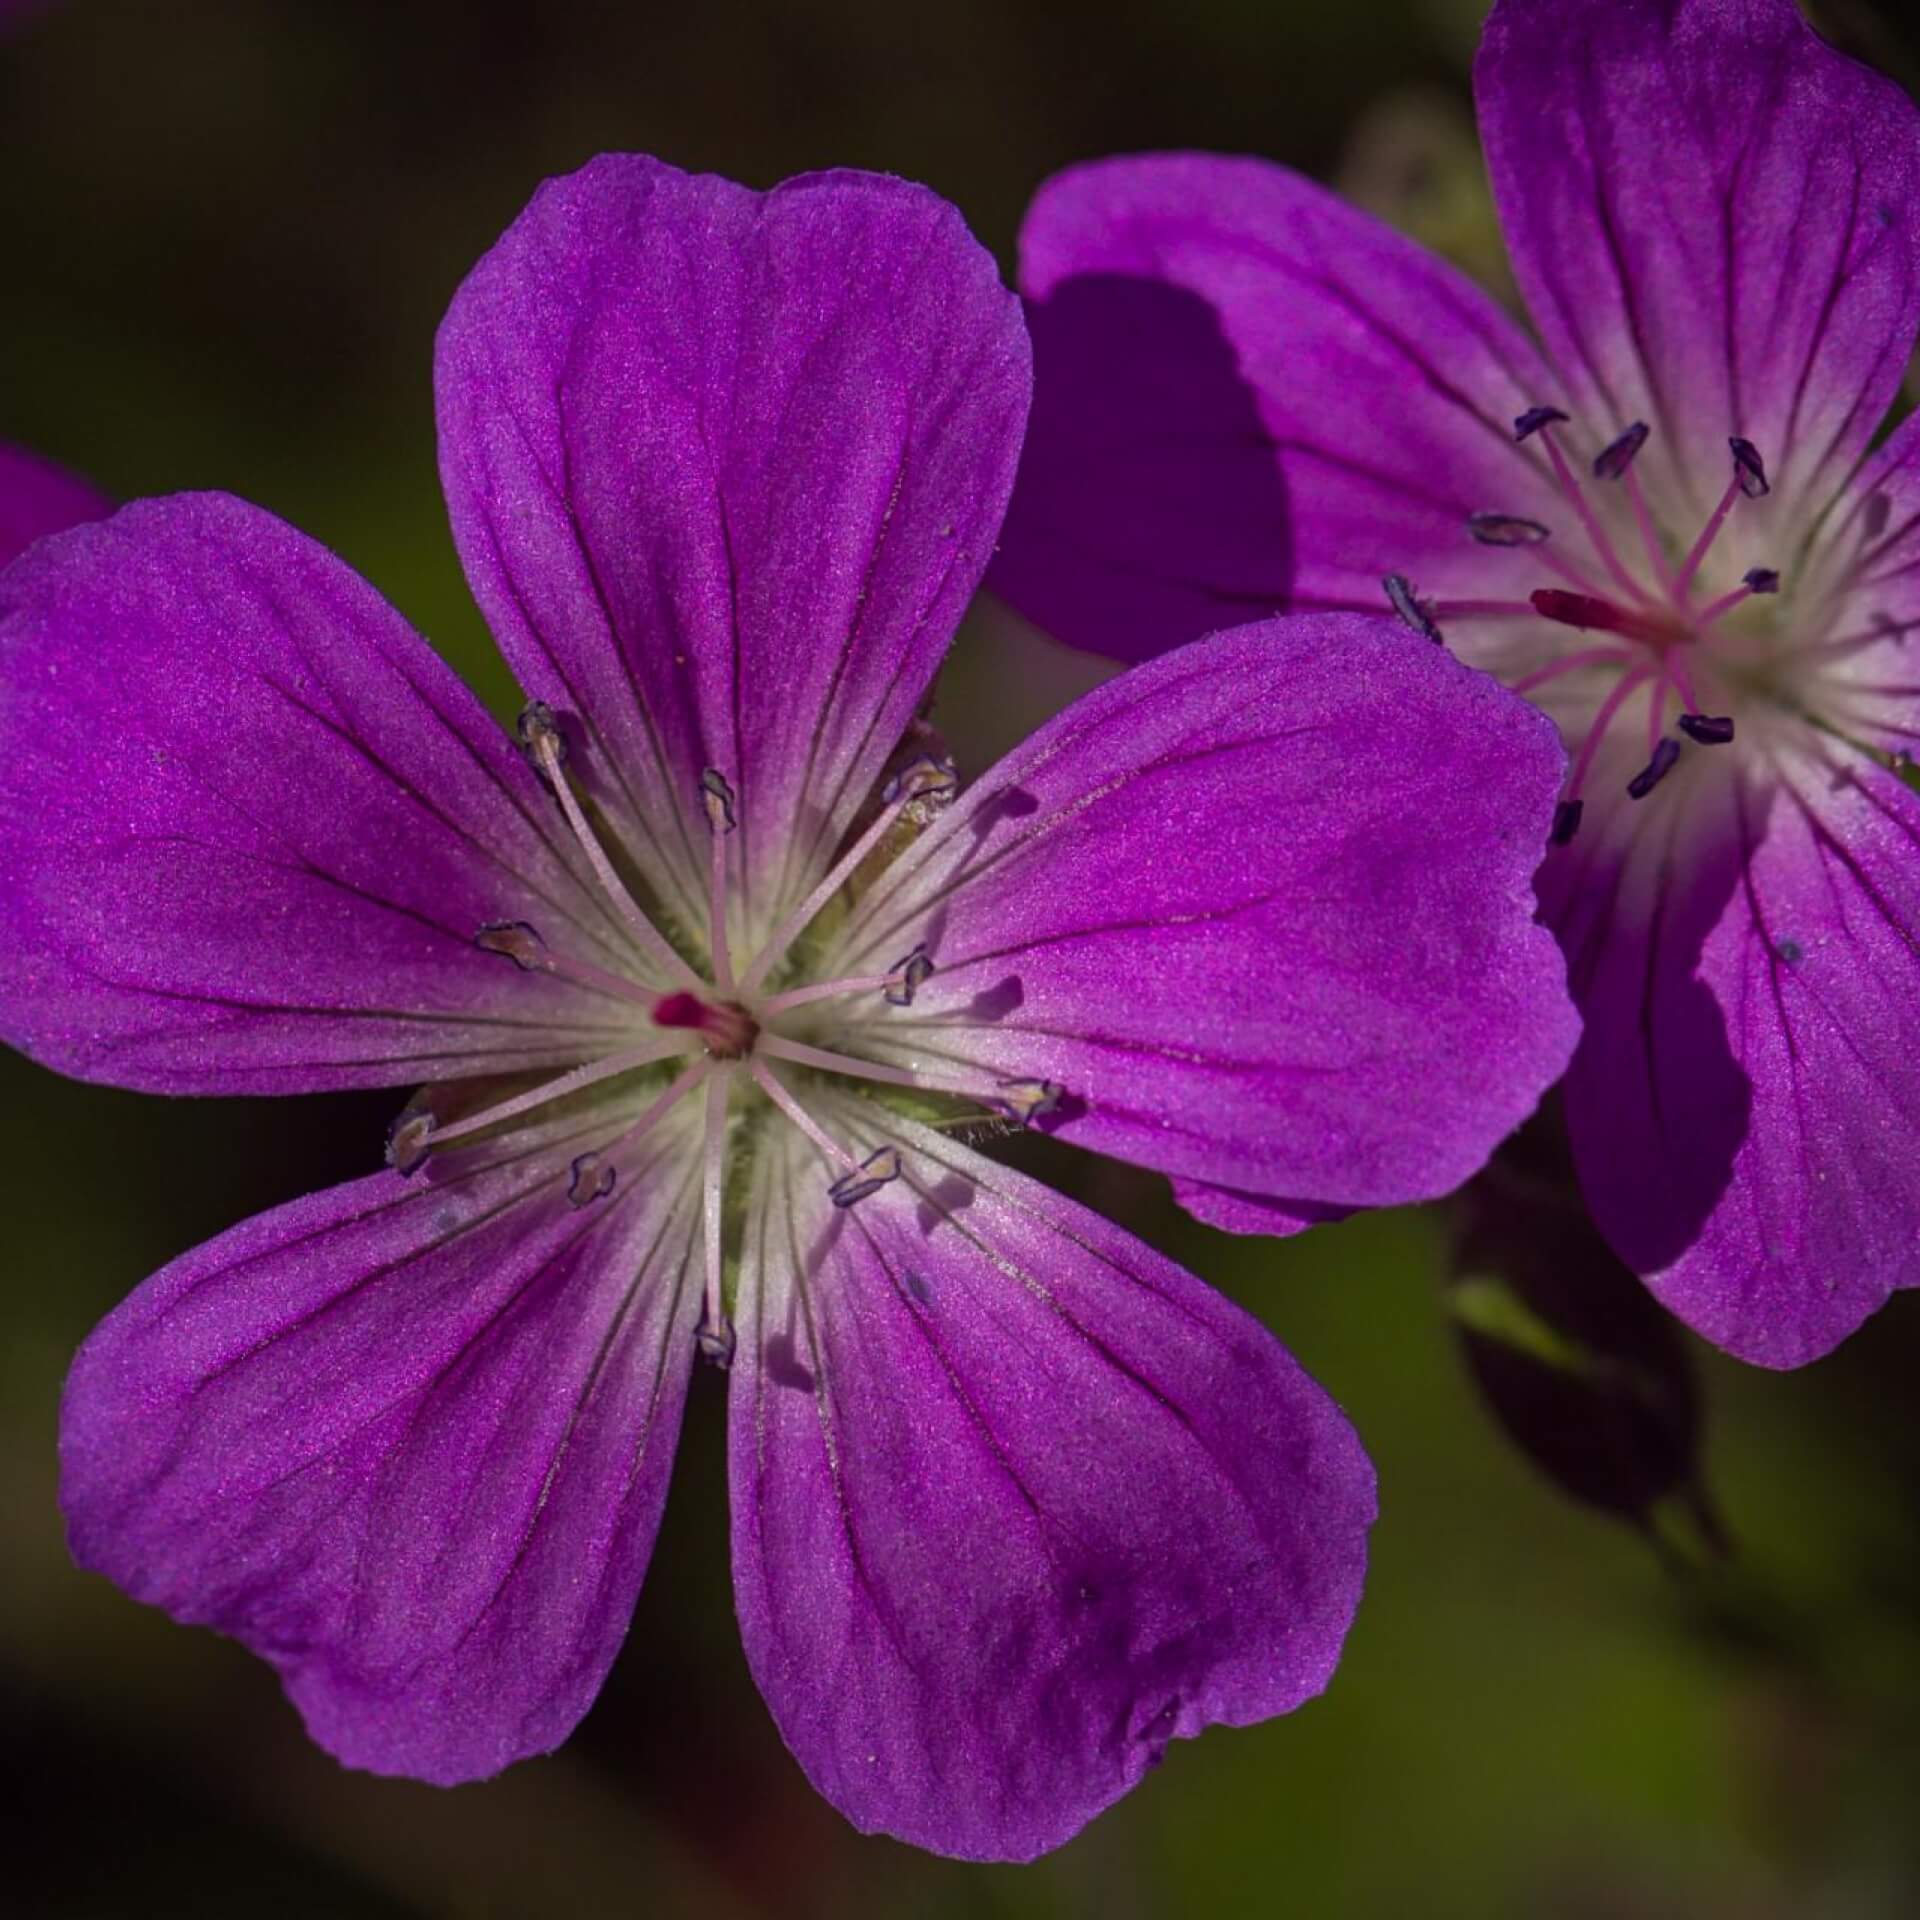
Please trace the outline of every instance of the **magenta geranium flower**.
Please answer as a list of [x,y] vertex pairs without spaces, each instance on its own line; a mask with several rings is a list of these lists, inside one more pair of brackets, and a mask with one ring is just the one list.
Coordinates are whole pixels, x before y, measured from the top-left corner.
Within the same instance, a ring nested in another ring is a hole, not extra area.
[[1381,604],[1540,702],[1574,753],[1541,885],[1586,1021],[1565,1098],[1583,1191],[1615,1249],[1699,1332],[1745,1359],[1785,1367],[1823,1354],[1920,1269],[1920,804],[1891,764],[1920,733],[1920,682],[1908,638],[1920,620],[1920,422],[1871,445],[1908,360],[1920,307],[1920,116],[1896,88],[1821,44],[1786,0],[1501,0],[1475,70],[1481,125],[1513,262],[1545,351],[1459,273],[1294,174],[1254,161],[1178,156],[1096,164],[1053,181],[1029,215],[1021,269],[1035,308],[1040,401],[996,583],[1045,627],[1133,659],[1255,612]]
[[1029,353],[1018,305],[948,205],[897,180],[826,174],[765,195],[619,156],[545,188],[457,295],[436,364],[443,475],[467,574],[532,702],[510,740],[402,620],[335,558],[263,512],[223,495],[152,501],[38,547],[0,581],[2,1019],[15,1042],[60,1070],[171,1094],[426,1083],[392,1128],[389,1170],[258,1217],[172,1264],[105,1321],[76,1361],[63,1414],[64,1493],[76,1555],[144,1599],[240,1638],[275,1665],[317,1739],[351,1765],[454,1783],[556,1745],[590,1705],[623,1637],[651,1547],[695,1354],[727,1366],[737,1605],[752,1670],[808,1776],[859,1825],[967,1856],[1026,1856],[1059,1842],[1130,1786],[1173,1737],[1284,1712],[1325,1685],[1359,1596],[1373,1479],[1347,1421],[1263,1328],[1147,1247],[968,1145],[955,1127],[1038,1128],[1175,1174],[1204,1205],[1315,1212],[1433,1192],[1470,1172],[1565,1064],[1575,1022],[1527,884],[1563,760],[1537,713],[1383,617],[1230,633],[1107,685],[966,789],[917,713],[1000,524],[1028,407]]

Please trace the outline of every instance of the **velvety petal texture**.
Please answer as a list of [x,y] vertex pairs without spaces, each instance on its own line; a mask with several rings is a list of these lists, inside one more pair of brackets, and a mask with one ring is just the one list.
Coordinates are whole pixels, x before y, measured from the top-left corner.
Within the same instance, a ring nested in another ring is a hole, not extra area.
[[1011,485],[1030,388],[1029,351],[1016,302],[953,208],[925,189],[874,175],[811,175],[762,194],[635,156],[610,156],[546,187],[462,287],[441,331],[436,371],[443,472],[458,545],[476,594],[523,686],[570,717],[578,771],[628,836],[633,858],[664,901],[701,927],[708,837],[696,787],[704,767],[717,768],[739,794],[745,928],[760,931],[816,879],[918,707],[985,564]]
[[0,576],[0,722],[11,744],[0,764],[0,1036],[60,1071],[161,1092],[268,1092],[422,1081],[582,1058],[630,1014],[619,1003],[548,980],[531,997],[512,967],[472,945],[484,922],[525,918],[607,966],[622,964],[625,937],[607,905],[580,880],[550,800],[506,736],[435,653],[347,566],[270,515],[224,495],[143,502],[40,544]]
[[1597,904],[1570,931],[1570,954],[1588,1032],[1567,1083],[1568,1114],[1583,1191],[1608,1238],[1670,1308],[1715,1344],[1757,1365],[1797,1367],[1833,1349],[1897,1288],[1920,1283],[1920,1065],[1912,1042],[1912,1009],[1920,992],[1920,797],[1864,756],[1840,746],[1782,762],[1773,781],[1727,776],[1723,790],[1635,839],[1617,870],[1585,877]]
[[1135,669],[1079,701],[985,775],[891,870],[854,917],[832,969],[857,975],[925,944],[935,969],[910,1006],[861,1026],[863,1046],[901,1065],[986,1067],[997,1079],[1058,1082],[1065,1096],[1042,1124],[1089,1148],[1287,1204],[1386,1204],[1444,1193],[1472,1173],[1564,1068],[1577,1032],[1554,939],[1535,923],[1531,884],[1564,763],[1552,725],[1530,706],[1387,619],[1326,615],[1241,627]]
[[74,1363],[61,1420],[62,1490],[75,1558],[180,1619],[229,1633],[276,1665],[316,1739],[349,1765],[447,1783],[476,1778],[560,1743],[590,1704],[625,1634],[664,1498],[691,1359],[700,1280],[687,1269],[698,1212],[695,1150],[664,1156],[587,1212],[565,1203],[567,1155],[588,1143],[508,1143],[461,1173],[413,1186],[388,1173],[308,1198],[243,1224],[163,1270],[102,1323]]
[[748,1660],[782,1731],[812,1782],[858,1826],[966,1858],[1025,1859],[1060,1843],[1135,1783],[1173,1738],[1284,1713],[1325,1686],[1358,1600],[1374,1503],[1373,1474],[1346,1420],[1262,1326],[1129,1235],[940,1134],[881,1121],[865,1102],[842,1101],[832,1118],[864,1152],[891,1138],[905,1157],[904,1177],[847,1212],[826,1204],[824,1163],[804,1141],[765,1168],[750,1211],[729,1422],[736,1589]]
[[0,567],[6,564],[37,539],[110,513],[113,504],[80,477],[22,448],[0,442]]
[[1071,643],[1132,660],[1284,606],[1383,609],[1382,573],[1400,570],[1429,593],[1462,587],[1485,563],[1468,530],[1468,515],[1485,511],[1557,519],[1557,497],[1540,449],[1513,443],[1512,418],[1560,393],[1525,333],[1468,278],[1300,175],[1258,160],[1181,154],[1109,160],[1066,171],[1040,190],[1021,230],[1021,285],[1029,300],[1038,374],[1034,414],[993,585],[1039,626]]
[[1500,0],[1484,33],[1475,75],[1480,122],[1501,219],[1529,310],[1580,411],[1603,438],[1639,419],[1654,429],[1641,468],[1655,496],[1703,514],[1726,484],[1726,437],[1741,434],[1761,447],[1781,501],[1831,493],[1877,430],[1904,371],[1920,320],[1920,115],[1898,86],[1823,45],[1790,0]]

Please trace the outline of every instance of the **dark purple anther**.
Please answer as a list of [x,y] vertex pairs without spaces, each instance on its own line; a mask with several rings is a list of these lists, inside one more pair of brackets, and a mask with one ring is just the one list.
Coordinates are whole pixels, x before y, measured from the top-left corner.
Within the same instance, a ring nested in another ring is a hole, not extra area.
[[545,781],[548,777],[549,765],[563,765],[567,757],[567,742],[550,704],[535,700],[522,709],[517,722],[518,739],[529,762]]
[[1773,594],[1779,592],[1780,576],[1777,570],[1763,568],[1752,568],[1743,577],[1743,582],[1754,594]]
[[485,923],[475,935],[475,945],[483,951],[508,957],[522,972],[540,970],[544,943],[534,926],[524,921],[500,921]]
[[708,766],[701,774],[699,784],[703,804],[710,828],[714,833],[722,835],[733,831],[737,823],[734,791],[723,775],[716,769]]
[[386,1159],[389,1166],[403,1176],[410,1176],[424,1164],[428,1156],[431,1136],[436,1123],[433,1114],[425,1108],[410,1106],[402,1111],[388,1129],[386,1140]]
[[1473,538],[1481,544],[1502,547],[1515,547],[1536,545],[1550,538],[1550,530],[1545,524],[1529,518],[1493,512],[1476,512],[1468,516],[1468,526]]
[[895,963],[888,971],[893,978],[884,990],[884,997],[888,1004],[898,1007],[911,1006],[918,989],[935,970],[925,944],[919,944],[903,959]]
[[1514,419],[1513,426],[1514,439],[1518,442],[1523,442],[1547,425],[1569,422],[1569,415],[1555,407],[1542,405],[1530,408]]
[[615,1184],[616,1168],[604,1162],[599,1152],[589,1151],[574,1158],[570,1164],[568,1199],[575,1208],[583,1208],[611,1193]]
[[1680,743],[1668,737],[1663,737],[1656,745],[1648,765],[1628,783],[1627,790],[1629,797],[1637,801],[1645,798],[1673,767],[1681,752]]
[[1584,802],[1576,798],[1561,801],[1556,807],[1549,838],[1550,846],[1565,846],[1573,840],[1579,828],[1584,810]]
[[1405,575],[1391,574],[1383,578],[1382,584],[1391,607],[1403,623],[1416,633],[1436,644],[1443,644],[1442,634],[1424,607],[1415,596],[1410,582]]
[[1678,722],[1679,729],[1699,745],[1714,745],[1731,743],[1735,736],[1735,722],[1732,716],[1711,716],[1691,712],[1680,715]]
[[899,1177],[902,1169],[898,1151],[891,1146],[883,1146],[861,1162],[858,1170],[841,1175],[829,1185],[829,1196],[836,1208],[851,1208]]
[[1762,459],[1752,442],[1741,437],[1730,437],[1728,443],[1735,462],[1735,477],[1743,495],[1751,499],[1765,496],[1770,490]]
[[1066,1091],[1061,1084],[1043,1078],[1004,1079],[996,1083],[998,1092],[995,1104],[1022,1127],[1030,1126],[1038,1119],[1055,1111]]
[[1592,462],[1592,472],[1596,478],[1619,479],[1625,474],[1649,436],[1650,430],[1645,422],[1634,422],[1599,453]]
[[710,1325],[703,1319],[696,1333],[696,1347],[701,1357],[724,1371],[730,1368],[736,1350],[737,1338],[731,1321],[723,1316],[718,1328]]

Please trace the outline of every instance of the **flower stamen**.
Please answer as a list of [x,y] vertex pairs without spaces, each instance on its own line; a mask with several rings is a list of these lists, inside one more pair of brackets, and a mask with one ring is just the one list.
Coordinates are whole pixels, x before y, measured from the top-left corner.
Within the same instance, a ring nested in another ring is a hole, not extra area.
[[918,756],[886,785],[881,812],[814,889],[783,920],[748,965],[739,983],[742,991],[751,992],[785,951],[856,871],[911,804],[918,800],[950,798],[957,789],[957,777],[952,762],[930,756]]
[[723,1370],[729,1369],[736,1345],[735,1331],[725,1311],[722,1293],[722,1245],[726,1131],[732,1079],[731,1070],[712,1070],[707,1086],[703,1150],[702,1214],[704,1279],[703,1319],[696,1333],[696,1347],[704,1357]]
[[701,984],[692,969],[642,912],[614,870],[598,838],[587,821],[564,773],[565,742],[550,708],[537,701],[522,712],[519,725],[520,736],[530,756],[558,801],[576,840],[608,898],[643,949],[672,976],[694,986]]
[[709,887],[709,941],[716,986],[724,993],[731,993],[734,988],[726,920],[726,847],[737,825],[734,791],[718,770],[710,767],[704,770],[699,781],[702,802],[710,830]]

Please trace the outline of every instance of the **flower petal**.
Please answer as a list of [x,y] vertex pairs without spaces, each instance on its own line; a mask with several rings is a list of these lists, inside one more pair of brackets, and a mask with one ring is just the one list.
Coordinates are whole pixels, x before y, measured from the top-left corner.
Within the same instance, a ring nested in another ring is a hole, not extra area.
[[110,513],[113,504],[82,479],[22,448],[0,443],[0,566],[4,566],[37,539]]
[[1582,1187],[1604,1233],[1667,1306],[1714,1344],[1757,1365],[1797,1367],[1833,1349],[1898,1287],[1920,1282],[1920,1062],[1912,1011],[1920,991],[1920,798],[1864,757],[1836,746],[1830,759],[1781,760],[1776,780],[1730,771],[1715,796],[1667,793],[1669,827],[1636,835],[1625,861],[1586,880],[1592,903],[1569,939],[1572,973],[1588,1029],[1567,1084],[1568,1115]]
[[659,893],[700,926],[709,831],[695,804],[701,770],[715,766],[739,792],[749,922],[759,927],[817,877],[915,712],[984,565],[1005,507],[1031,378],[1018,306],[953,209],[927,190],[875,175],[805,176],[763,195],[636,156],[609,156],[545,187],[458,293],[441,332],[436,370],[443,472],[458,544],[477,597],[528,692],[576,715],[584,750],[576,760]]
[[1804,636],[1810,643],[1806,656],[1813,666],[1806,699],[1822,721],[1844,735],[1911,758],[1920,748],[1920,415],[1909,416],[1865,462],[1807,555],[1807,578],[1797,584],[1796,600],[1824,611]]
[[1519,413],[1557,398],[1558,386],[1521,330],[1466,276],[1309,181],[1268,163],[1195,154],[1101,161],[1060,175],[1041,190],[1022,230],[1021,274],[1039,374],[1036,403],[993,586],[1044,629],[1080,646],[1132,660],[1284,606],[1383,609],[1382,575],[1402,571],[1424,592],[1485,593],[1487,554],[1468,533],[1468,515],[1495,510],[1561,526],[1567,518],[1537,447],[1516,447],[1510,425]]
[[1900,382],[1920,318],[1920,116],[1898,87],[1823,45],[1789,0],[1502,0],[1488,21],[1475,74],[1481,124],[1503,224],[1527,303],[1582,412],[1600,438],[1639,419],[1654,430],[1639,466],[1653,492],[1703,514],[1727,485],[1729,435],[1745,436],[1762,450],[1778,502],[1819,504],[1866,448]]
[[485,921],[523,918],[609,967],[625,952],[612,912],[576,878],[551,799],[465,686],[376,594],[335,557],[264,512],[222,495],[151,501],[42,543],[0,577],[0,723],[10,744],[0,764],[0,1035],[60,1071],[163,1092],[259,1092],[412,1082],[582,1058],[611,1025],[621,1003],[526,974],[472,944]]
[[925,1128],[881,1122],[867,1102],[840,1101],[830,1118],[861,1151],[891,1136],[904,1155],[904,1177],[846,1212],[826,1204],[827,1167],[798,1137],[763,1170],[750,1213],[730,1414],[736,1596],[749,1662],[785,1738],[816,1787],[857,1825],[963,1858],[1026,1859],[1061,1843],[1134,1784],[1173,1738],[1284,1713],[1326,1686],[1360,1595],[1375,1490],[1368,1462],[1344,1416],[1260,1325],[1146,1246],[1034,1183]]
[[855,976],[925,943],[936,969],[908,1007],[853,1012],[842,1047],[936,1074],[963,1065],[1006,1079],[1055,1081],[1065,1093],[1043,1126],[1098,1151],[1302,1207],[1393,1203],[1445,1192],[1472,1173],[1564,1068],[1576,1031],[1555,943],[1533,920],[1532,872],[1544,843],[1564,760],[1552,725],[1525,703],[1389,621],[1319,614],[1239,628],[1130,671],[1075,704],[982,778],[886,875],[852,917],[831,971]]
[[687,1263],[697,1212],[697,1154],[687,1142],[586,1212],[565,1204],[568,1144],[506,1145],[465,1173],[411,1185],[388,1173],[316,1195],[247,1222],[164,1269],[102,1323],[77,1357],[62,1412],[63,1495],[75,1558],[185,1622],[215,1626],[274,1664],[319,1743],[350,1765],[444,1783],[481,1777],[560,1742],[590,1705],[625,1634],[663,1502],[691,1359],[700,1288]]

